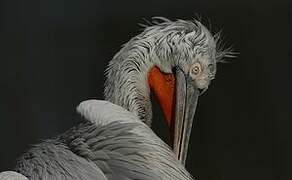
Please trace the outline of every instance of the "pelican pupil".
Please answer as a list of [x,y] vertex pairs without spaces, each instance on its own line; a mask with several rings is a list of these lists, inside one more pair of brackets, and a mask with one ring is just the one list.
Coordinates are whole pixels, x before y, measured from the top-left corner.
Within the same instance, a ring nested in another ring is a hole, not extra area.
[[200,67],[197,63],[195,66],[193,66],[191,73],[196,76],[200,73],[201,69],[200,71]]
[[196,65],[193,69],[193,72],[196,76],[199,72],[199,67],[197,66]]
[[193,78],[197,78],[197,75],[198,77],[201,73],[202,69],[201,70],[201,65],[198,63],[194,63],[196,64],[193,64],[190,70],[190,76]]

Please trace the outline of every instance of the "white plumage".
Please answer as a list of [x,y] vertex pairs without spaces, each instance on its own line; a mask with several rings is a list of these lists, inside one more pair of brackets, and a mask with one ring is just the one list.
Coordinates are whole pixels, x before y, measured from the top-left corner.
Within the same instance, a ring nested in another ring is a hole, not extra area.
[[[162,18],[156,18],[152,25],[146,27],[144,31],[126,43],[110,62],[106,74],[107,78],[104,92],[106,101],[92,100],[84,101],[76,109],[85,119],[80,125],[71,129],[57,137],[43,142],[34,146],[20,158],[14,172],[0,172],[0,180],[24,179],[91,179],[110,180],[114,179],[125,180],[152,180],[156,179],[167,180],[189,180],[193,177],[188,173],[181,162],[185,162],[186,154],[180,156],[180,162],[170,148],[152,132],[150,128],[152,120],[152,110],[150,98],[150,90],[147,80],[147,74],[152,67],[156,66],[164,73],[173,73],[174,67],[178,70],[176,75],[182,87],[177,87],[176,101],[179,101],[178,97],[183,97],[187,99],[179,103],[178,111],[179,117],[188,118],[183,122],[179,122],[182,127],[178,132],[188,134],[177,138],[180,147],[175,148],[187,151],[188,140],[198,95],[197,89],[207,89],[210,82],[214,78],[216,71],[216,63],[221,61],[223,57],[233,55],[228,51],[216,46],[219,36],[215,37],[197,20],[191,21],[178,20],[172,21]],[[193,76],[188,76],[194,63],[199,64],[201,74]]]

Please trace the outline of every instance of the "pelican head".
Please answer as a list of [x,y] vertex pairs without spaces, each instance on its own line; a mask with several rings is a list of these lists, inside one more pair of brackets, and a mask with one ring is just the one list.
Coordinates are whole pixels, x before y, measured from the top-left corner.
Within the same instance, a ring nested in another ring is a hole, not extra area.
[[110,101],[127,109],[132,112],[148,125],[151,126],[152,118],[152,109],[150,97],[150,90],[154,93],[164,114],[164,118],[171,132],[173,145],[173,149],[178,159],[184,164],[186,159],[190,135],[195,112],[199,96],[208,89],[210,82],[215,78],[217,61],[218,63],[225,57],[230,55],[229,50],[221,50],[218,46],[218,35],[212,35],[206,27],[197,20],[189,21],[179,20],[173,21],[163,18],[156,18],[152,24],[146,27],[142,33],[134,37],[128,42],[121,49],[110,62],[106,73],[107,77],[105,88],[105,96],[106,100]]

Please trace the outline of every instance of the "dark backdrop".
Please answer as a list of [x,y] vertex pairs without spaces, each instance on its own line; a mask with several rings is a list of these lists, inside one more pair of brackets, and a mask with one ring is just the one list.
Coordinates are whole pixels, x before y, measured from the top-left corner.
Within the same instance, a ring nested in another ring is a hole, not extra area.
[[163,16],[173,19],[192,19],[197,13],[201,15],[205,23],[211,22],[213,33],[223,28],[226,42],[233,44],[235,49],[240,52],[239,57],[231,63],[219,65],[216,79],[207,92],[201,97],[192,136],[187,167],[190,172],[200,180],[228,180],[263,179],[268,180],[291,179],[291,123],[291,45],[291,1],[247,0],[217,0],[141,1],[59,0],[13,0],[1,0],[0,5],[0,61],[1,78],[0,101],[0,171],[13,168],[16,159],[31,144],[37,143],[39,140],[54,136],[77,124],[78,118],[75,113],[75,108],[78,103],[89,98],[103,99],[104,71],[108,62],[123,44],[142,30],[137,24],[143,22],[143,18],[149,19],[153,16]]

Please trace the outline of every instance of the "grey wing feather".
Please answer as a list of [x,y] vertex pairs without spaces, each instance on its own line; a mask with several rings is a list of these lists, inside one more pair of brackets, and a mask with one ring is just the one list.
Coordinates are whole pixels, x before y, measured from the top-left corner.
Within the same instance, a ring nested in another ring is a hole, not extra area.
[[28,178],[27,178],[21,174],[18,173],[14,171],[3,171],[5,172],[1,172],[0,175],[0,180],[28,180]]
[[[179,179],[184,180],[194,179],[186,170],[183,165],[179,162],[170,148],[158,137],[155,134],[147,125],[140,121],[138,117],[121,107],[106,101],[94,100],[83,101],[76,110],[85,117],[89,121],[99,127],[96,132],[91,132],[98,134],[99,137],[102,137],[98,143],[89,144],[90,147],[94,147],[93,151],[100,150],[107,153],[110,158],[106,160],[106,163],[113,172],[111,175],[119,174],[119,176],[123,175],[130,179],[156,179],[175,180]],[[83,132],[82,134],[87,134]]]
[[71,179],[90,180],[107,180],[107,179],[101,170],[94,163],[83,158],[74,153],[62,142],[58,139],[51,139],[53,140],[48,140],[36,145],[23,155],[19,160],[15,169],[18,172],[33,180],[35,179],[50,180],[57,180],[62,179],[67,180]]
[[59,180],[57,179],[71,180],[75,179],[88,180],[177,180],[192,180],[191,176],[177,159],[169,147],[154,134],[151,129],[138,119],[135,115],[116,105],[105,101],[99,101],[93,100],[83,102],[77,109],[87,120],[74,127],[63,134],[53,139],[45,141],[33,147],[19,159],[15,170],[30,179]]

